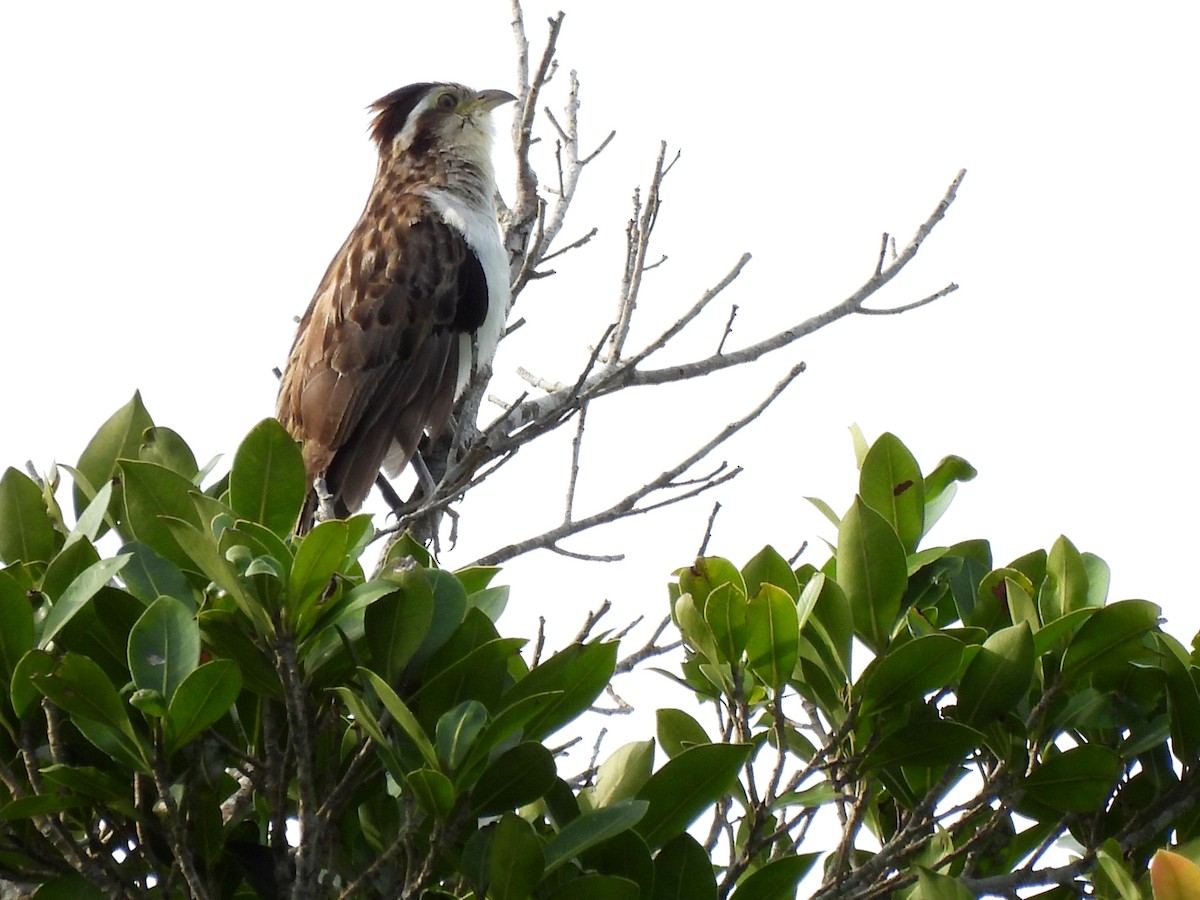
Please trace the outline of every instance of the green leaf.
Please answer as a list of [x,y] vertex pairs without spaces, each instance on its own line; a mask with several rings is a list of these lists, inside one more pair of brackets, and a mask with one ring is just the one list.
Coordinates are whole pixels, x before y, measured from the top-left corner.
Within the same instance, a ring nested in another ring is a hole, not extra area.
[[287,592],[288,606],[302,633],[312,626],[310,611],[328,589],[332,578],[345,557],[349,535],[346,522],[341,520],[328,520],[320,523],[304,536],[296,550],[289,574]]
[[566,861],[578,857],[587,850],[637,825],[646,814],[649,805],[643,800],[624,800],[610,806],[585,813],[567,823],[545,847],[546,871],[550,872]]
[[1055,542],[1048,556],[1046,576],[1038,593],[1038,605],[1043,623],[1052,621],[1088,605],[1088,575],[1081,554],[1067,538],[1060,536]]
[[751,746],[742,744],[709,744],[691,748],[672,759],[651,776],[638,795],[639,799],[647,800],[650,806],[644,818],[639,822],[637,830],[652,848],[657,848],[686,829],[700,814],[728,792],[736,779],[738,771],[749,755]]
[[657,734],[660,745],[669,758],[673,758],[692,747],[713,742],[702,726],[689,714],[678,709],[664,708],[656,711]]
[[33,675],[32,680],[36,687],[57,706],[69,713],[82,731],[85,726],[79,719],[95,722],[109,730],[132,758],[145,759],[127,714],[124,703],[108,678],[95,662],[78,654],[66,653],[57,663],[54,669],[48,673]]
[[924,482],[917,462],[906,446],[893,434],[885,433],[874,442],[862,463],[860,474],[859,494],[865,504],[880,514],[899,537],[907,553],[913,553],[920,538],[924,533]]
[[738,885],[732,896],[734,900],[781,900],[794,897],[800,881],[812,866],[821,853],[804,853],[775,859],[753,873]]
[[1173,639],[1157,633],[1155,637],[1161,661],[1160,665],[1166,676],[1166,687],[1172,751],[1181,764],[1186,767],[1194,765],[1196,760],[1200,758],[1200,693],[1190,671],[1190,660],[1186,650]]
[[488,717],[487,709],[480,703],[474,700],[469,700],[456,706],[445,713],[438,719],[435,731],[435,738],[438,757],[446,767],[447,771],[455,771],[471,749],[474,742],[486,725]]
[[258,634],[265,636],[274,635],[274,628],[261,602],[245,586],[231,563],[220,553],[216,538],[210,533],[203,532],[189,522],[168,518],[163,521],[173,535],[177,545],[189,560],[187,567],[197,569],[228,594],[241,612],[249,618]]
[[690,567],[679,571],[679,585],[681,593],[687,593],[691,595],[700,612],[703,613],[710,593],[722,584],[733,584],[745,596],[746,588],[741,572],[729,560],[719,557],[701,557]]
[[975,895],[961,885],[952,877],[934,872],[923,866],[918,868],[918,893],[914,900],[974,900]]
[[641,888],[638,883],[625,877],[592,873],[575,878],[561,885],[547,896],[547,900],[639,900]]
[[747,612],[747,630],[746,647],[748,667],[769,686],[777,689],[792,676],[796,664],[798,652],[799,624],[795,600],[782,589],[770,584],[762,584],[757,594],[750,599]]
[[512,705],[525,698],[538,694],[561,692],[526,724],[525,737],[530,740],[539,740],[549,735],[587,710],[608,684],[615,670],[618,642],[613,641],[596,643],[571,645],[533,669],[503,696],[505,705]]
[[583,868],[610,876],[626,879],[636,885],[638,892],[635,896],[648,899],[653,893],[654,881],[654,864],[647,844],[634,830],[626,829],[580,853],[578,858]]
[[690,593],[683,593],[675,600],[672,610],[673,618],[679,629],[685,645],[699,653],[710,663],[719,663],[722,658],[712,629],[705,620],[700,608]]
[[110,559],[101,560],[91,565],[77,576],[54,602],[42,623],[41,634],[37,645],[43,649],[57,636],[59,632],[79,611],[112,577],[120,571],[130,558],[127,553]]
[[32,894],[32,900],[104,900],[104,894],[81,875],[72,873],[66,875],[62,875],[44,883]]
[[485,770],[472,790],[472,815],[489,816],[520,807],[539,799],[551,789],[557,775],[551,752],[537,742],[531,741],[519,744],[500,755]]
[[127,538],[135,538],[149,545],[159,554],[182,568],[196,567],[187,553],[179,544],[164,518],[179,519],[200,530],[206,530],[206,524],[202,522],[190,495],[195,489],[189,480],[168,469],[153,463],[122,459],[119,464],[122,489],[127,520],[125,529]]
[[910,723],[887,735],[874,746],[863,761],[863,769],[872,772],[899,766],[939,767],[959,763],[981,743],[983,736],[976,730],[960,723],[941,719],[933,719]]
[[64,543],[64,549],[79,541],[93,542],[99,534],[110,504],[113,492],[113,485],[111,481],[106,481],[93,499],[78,518],[74,527],[68,535]]
[[423,768],[409,773],[406,779],[407,784],[417,796],[418,801],[425,810],[441,821],[448,819],[452,812],[455,799],[454,787],[449,778],[439,771]]
[[161,597],[149,606],[134,625],[128,639],[128,664],[134,683],[140,689],[157,691],[168,704],[181,682],[198,667],[200,656],[200,631],[194,613],[179,601],[169,597]]
[[860,678],[856,686],[862,697],[862,712],[879,714],[898,705],[921,699],[927,694],[946,686],[957,671],[963,652],[963,645],[953,638],[943,634],[932,634],[916,638],[875,659]]
[[135,393],[129,402],[110,417],[100,428],[83,451],[76,465],[77,476],[73,491],[74,508],[77,518],[83,513],[98,487],[111,480],[116,470],[117,459],[136,459],[143,433],[154,424],[143,404],[139,393]]
[[364,636],[370,651],[373,668],[382,673],[389,683],[396,683],[407,665],[428,634],[434,615],[434,596],[428,581],[420,573],[414,572],[401,579],[396,590],[376,600],[364,610]]
[[711,591],[704,609],[704,618],[712,633],[720,657],[717,661],[735,664],[739,662],[746,643],[747,631],[747,598],[734,584],[725,583]]
[[177,473],[194,483],[198,472],[198,465],[191,449],[179,434],[170,428],[156,426],[145,429],[142,434],[136,456],[140,460],[157,464]]
[[978,472],[963,458],[951,455],[944,458],[924,480],[925,509],[924,514],[924,529],[927,534],[949,506],[957,491],[957,482],[966,482],[975,478]]
[[1103,808],[1123,769],[1120,757],[1112,750],[1098,745],[1088,744],[1072,748],[1043,762],[1021,783],[1028,797],[1058,812],[1094,812]]
[[836,562],[837,580],[847,596],[856,633],[873,652],[881,652],[888,643],[893,626],[900,610],[901,601],[907,581],[907,565],[904,547],[890,524],[860,498],[856,498],[854,504],[843,519],[839,534]]
[[402,730],[411,738],[429,767],[435,769],[439,769],[439,761],[433,745],[413,714],[396,693],[379,675],[367,669],[360,667],[359,672],[367,678],[382,703]]
[[829,504],[820,498],[809,496],[803,498],[810,503],[830,521],[835,527],[840,529],[841,525],[841,519]]
[[168,712],[171,738],[167,752],[172,753],[181,748],[228,712],[239,695],[242,685],[242,677],[238,665],[229,659],[215,659],[200,666],[185,677],[171,697]]
[[54,556],[64,538],[53,526],[40,487],[23,473],[9,466],[0,480],[0,559],[7,563],[21,561],[26,563],[47,562]]
[[6,678],[11,678],[19,661],[34,645],[34,614],[29,599],[16,581],[6,572],[0,570],[0,673]]
[[615,751],[599,766],[590,798],[593,808],[603,808],[634,797],[649,778],[653,769],[654,753],[654,740],[627,743]]
[[764,582],[784,589],[795,601],[799,596],[799,584],[795,573],[787,561],[772,546],[766,546],[743,567],[742,574],[745,584],[747,595],[753,595]]
[[193,591],[186,577],[178,566],[164,558],[145,543],[138,541],[133,541],[121,546],[120,553],[130,555],[130,560],[121,572],[121,578],[129,593],[148,605],[160,596],[171,596],[194,609],[196,604]]
[[491,835],[489,857],[490,885],[488,895],[493,900],[526,900],[541,879],[545,868],[545,861],[541,842],[530,824],[520,817],[507,811],[501,818]]
[[1033,635],[1027,623],[1023,622],[990,635],[972,659],[962,677],[958,691],[958,717],[964,722],[975,725],[982,725],[1014,708],[1026,695],[1033,680],[1035,659]]
[[461,583],[451,574],[440,570],[427,568],[409,577],[423,577],[427,579],[433,594],[433,615],[423,641],[408,663],[413,667],[420,667],[432,657],[449,639],[464,621],[468,608],[466,592]]
[[238,516],[263,525],[281,537],[289,536],[296,526],[301,508],[309,491],[304,462],[297,444],[274,417],[260,421],[243,440],[234,457],[229,480],[229,503]]
[[664,845],[654,860],[655,879],[652,900],[717,900],[718,894],[712,863],[708,854],[695,838],[685,832],[680,834]]
[[57,659],[45,651],[37,649],[32,649],[19,659],[15,667],[10,686],[10,701],[17,716],[23,718],[38,701],[41,695],[34,681],[36,677],[51,673],[57,665]]
[[1162,612],[1158,606],[1145,600],[1124,600],[1099,609],[1078,630],[1069,644],[1062,660],[1062,674],[1065,679],[1077,678],[1102,669],[1110,669],[1122,667],[1132,660],[1146,655],[1145,636],[1156,629]]

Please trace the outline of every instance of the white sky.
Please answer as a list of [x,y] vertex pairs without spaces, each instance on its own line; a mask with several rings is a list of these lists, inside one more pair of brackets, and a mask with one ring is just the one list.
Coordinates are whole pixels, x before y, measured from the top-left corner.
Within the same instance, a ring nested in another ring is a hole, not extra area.
[[[515,366],[569,381],[614,309],[630,190],[647,179],[660,137],[685,154],[669,179],[656,249],[671,258],[645,285],[643,336],[674,318],[748,249],[755,257],[744,276],[693,330],[681,358],[711,353],[732,301],[741,307],[731,345],[748,343],[838,302],[871,272],[882,230],[906,242],[961,166],[970,170],[956,205],[903,277],[874,302],[907,303],[956,280],[959,293],[907,316],[843,322],[741,375],[718,376],[693,389],[652,391],[593,409],[580,513],[652,477],[750,406],[800,357],[811,367],[766,418],[717,454],[747,471],[719,494],[615,530],[569,541],[576,551],[629,554],[619,565],[579,564],[538,552],[501,576],[514,590],[507,632],[529,634],[532,616],[547,615],[563,641],[604,597],[622,613],[662,614],[668,573],[693,557],[713,498],[724,503],[710,550],[743,561],[768,541],[787,554],[810,539],[809,560],[820,565],[831,529],[801,498],[815,494],[844,510],[856,477],[846,425],[898,433],[928,470],[946,453],[962,454],[980,470],[933,535],[941,542],[990,537],[998,564],[1066,535],[1113,566],[1113,599],[1140,595],[1163,605],[1173,633],[1187,641],[1200,625],[1193,578],[1200,488],[1189,472],[1197,434],[1194,346],[1199,317],[1191,260],[1200,244],[1195,40],[1200,18],[1192,4],[1023,3],[817,4],[619,3],[573,2],[560,43],[561,66],[580,70],[586,144],[616,128],[617,140],[585,175],[566,239],[598,225],[602,236],[528,291],[517,309],[530,323],[500,350],[498,394],[516,396]],[[251,424],[272,412],[276,381],[298,315],[363,203],[374,169],[364,106],[399,85],[434,78],[511,89],[514,66],[507,2],[286,4],[6,4],[0,12],[4,139],[0,149],[0,259],[4,288],[0,463],[73,461],[100,422],[140,387],[157,422],[180,430],[202,458],[232,450]],[[568,459],[565,439],[466,506],[455,565],[557,522]],[[554,7],[530,3],[526,17],[535,43]]]

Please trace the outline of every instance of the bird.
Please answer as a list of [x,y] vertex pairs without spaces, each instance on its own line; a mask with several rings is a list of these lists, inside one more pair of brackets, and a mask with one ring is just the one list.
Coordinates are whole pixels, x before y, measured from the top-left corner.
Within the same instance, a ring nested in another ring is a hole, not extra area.
[[371,104],[370,135],[379,152],[375,176],[364,210],[328,267],[299,324],[280,383],[275,415],[301,448],[310,490],[296,529],[303,534],[318,508],[341,519],[360,509],[381,468],[395,478],[413,458],[423,434],[435,437],[445,428],[455,404],[476,371],[491,362],[510,306],[509,261],[499,230],[493,165],[491,111],[517,98],[501,89],[476,91],[460,84],[423,82],[399,88]]

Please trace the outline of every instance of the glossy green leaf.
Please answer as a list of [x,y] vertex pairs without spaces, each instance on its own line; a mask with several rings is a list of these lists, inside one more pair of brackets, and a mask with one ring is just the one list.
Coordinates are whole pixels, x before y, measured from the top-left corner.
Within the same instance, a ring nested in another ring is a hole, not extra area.
[[878,714],[901,704],[919,700],[927,694],[946,686],[957,672],[964,646],[953,638],[943,634],[932,634],[917,638],[898,647],[872,662],[856,685],[862,697],[864,715],[870,712]]
[[34,708],[42,695],[35,683],[34,679],[52,672],[57,664],[56,658],[45,651],[37,649],[31,649],[19,659],[15,667],[10,686],[9,698],[14,711],[18,717],[23,717]]
[[56,530],[50,517],[40,488],[28,476],[14,468],[8,467],[0,479],[0,560],[9,563],[20,561],[28,563],[50,561],[63,541],[63,535]]
[[264,525],[281,537],[291,534],[296,526],[300,510],[309,491],[304,463],[296,442],[274,417],[261,420],[243,440],[234,457],[229,480],[229,503],[238,516]]
[[654,755],[654,740],[627,743],[616,750],[599,766],[590,798],[593,808],[603,808],[634,797],[649,778],[653,769]]
[[918,868],[918,891],[912,900],[974,900],[975,895],[958,883],[956,879],[946,875],[934,872],[923,866]]
[[799,597],[799,585],[796,575],[785,558],[770,546],[765,546],[741,569],[747,595],[753,595],[763,583],[771,584],[783,589],[795,600]]
[[473,744],[485,726],[488,718],[487,709],[478,701],[470,700],[456,706],[445,713],[438,719],[435,731],[435,742],[438,756],[448,771],[455,771],[471,749]]
[[1104,668],[1115,668],[1125,665],[1132,659],[1146,655],[1145,636],[1157,628],[1161,612],[1157,605],[1143,600],[1124,600],[1099,609],[1077,631],[1068,646],[1062,661],[1063,678],[1078,678]]
[[229,659],[215,659],[198,667],[185,677],[171,697],[168,709],[170,732],[169,753],[179,749],[228,712],[241,691],[242,677],[238,665]]
[[540,744],[532,741],[519,744],[500,755],[485,769],[472,790],[471,803],[473,814],[480,816],[496,815],[506,810],[515,809],[537,800],[550,790],[557,776],[554,761],[550,751]]
[[[433,615],[423,641],[408,663],[415,668],[421,666],[437,652],[455,632],[464,621],[468,608],[466,592],[461,583],[451,574],[437,569],[424,569],[422,577],[427,578],[433,594]],[[413,573],[412,578],[421,573]]]
[[194,613],[179,601],[169,597],[161,597],[149,606],[134,625],[128,639],[128,664],[134,683],[139,689],[156,691],[169,703],[180,683],[198,667],[200,654],[200,631]]
[[712,743],[711,739],[699,722],[686,712],[676,709],[664,708],[656,711],[657,735],[660,745],[669,758],[673,758],[694,746]]
[[726,583],[712,590],[704,609],[704,619],[713,635],[720,661],[731,664],[739,663],[747,639],[747,599],[735,585]]
[[400,580],[397,590],[374,601],[364,611],[364,636],[371,653],[372,667],[392,683],[397,682],[409,662],[428,634],[434,615],[433,592],[427,580],[417,571]]
[[6,572],[0,570],[0,673],[7,678],[11,677],[19,660],[34,646],[34,614],[29,599],[16,581]]
[[525,729],[525,738],[539,741],[587,710],[608,684],[615,670],[618,645],[616,641],[585,644],[573,644],[536,667],[504,695],[504,703],[509,706],[532,695],[562,691],[528,722]]
[[182,570],[174,563],[167,560],[142,541],[132,541],[120,547],[120,554],[130,554],[129,561],[121,572],[121,579],[129,593],[148,605],[161,596],[173,597],[194,609],[195,599],[193,590]]
[[794,897],[800,881],[808,872],[821,853],[812,852],[781,857],[770,862],[747,877],[736,888],[732,896],[734,900],[779,900]]
[[964,722],[975,725],[982,725],[1014,708],[1026,696],[1034,676],[1034,664],[1035,660],[1033,635],[1027,623],[1023,622],[990,635],[972,659],[963,675],[958,690],[958,717]]
[[704,618],[701,610],[690,593],[684,593],[675,600],[672,610],[674,619],[680,631],[685,645],[702,655],[705,660],[712,663],[720,662],[722,657],[717,645],[716,638],[711,628]]
[[699,611],[703,614],[708,597],[712,590],[726,583],[733,584],[745,596],[746,586],[741,573],[729,560],[719,557],[703,557],[696,560],[692,566],[679,572],[679,585],[681,593],[690,593]]
[[567,823],[545,847],[546,871],[552,871],[564,862],[577,857],[589,849],[638,824],[646,814],[649,805],[643,800],[624,800],[610,806],[585,813]]
[[111,481],[106,481],[93,499],[79,516],[74,526],[64,542],[64,549],[79,541],[93,542],[99,535],[110,505],[113,492],[113,485]]
[[547,900],[638,900],[641,889],[635,881],[620,876],[604,875],[592,873],[571,880],[561,885],[547,896]]
[[717,900],[718,894],[712,863],[708,854],[695,838],[685,832],[678,835],[663,846],[654,861],[655,878],[653,900]]
[[951,455],[943,458],[924,480],[925,509],[924,514],[924,529],[926,534],[941,517],[952,501],[957,491],[957,482],[966,482],[976,478],[977,472],[971,464],[960,457]]
[[1103,746],[1088,744],[1075,747],[1048,759],[1040,765],[1023,781],[1022,786],[1029,797],[1038,803],[1060,812],[1094,812],[1104,807],[1123,770],[1120,758],[1115,752]]
[[346,523],[341,520],[328,520],[320,523],[304,536],[296,550],[289,574],[287,588],[288,606],[303,633],[313,624],[311,610],[329,590],[331,580],[341,564],[346,553],[349,535]]
[[439,771],[423,767],[407,774],[406,783],[413,791],[422,807],[437,819],[444,821],[449,818],[452,812],[455,799],[454,787],[449,778]]
[[399,726],[413,741],[425,761],[427,766],[434,769],[439,769],[439,762],[435,748],[413,713],[390,686],[376,673],[360,667],[359,672],[367,678],[380,700]]
[[648,898],[653,894],[654,880],[654,865],[648,845],[634,830],[626,829],[580,852],[578,857],[584,869],[629,880],[637,887],[637,897]]
[[865,504],[880,514],[899,537],[907,553],[913,553],[924,530],[924,481],[917,462],[906,446],[892,433],[884,433],[873,443],[862,463],[860,471],[859,495]]
[[57,661],[55,668],[48,673],[33,675],[32,680],[36,687],[57,706],[70,714],[73,719],[84,719],[98,723],[112,732],[131,755],[141,758],[141,750],[129,719],[124,702],[105,674],[94,661],[78,654],[68,653]]
[[796,664],[798,652],[799,624],[795,600],[782,589],[770,584],[763,584],[755,595],[750,598],[747,613],[747,635],[746,642],[747,664],[751,671],[771,687],[778,688],[791,677]]
[[153,463],[124,459],[119,464],[121,483],[127,519],[125,529],[127,538],[135,538],[149,545],[159,554],[182,568],[196,568],[187,552],[180,547],[165,518],[179,519],[200,530],[205,530],[208,526],[202,522],[191,497],[194,487],[189,480],[170,470]]
[[[74,509],[77,517],[82,514],[99,487],[112,478],[116,469],[116,461],[121,458],[136,459],[143,433],[154,424],[143,404],[139,393],[135,393],[129,402],[110,417],[91,439],[79,458],[75,468],[79,476],[73,489]],[[87,491],[79,481],[86,482]]]
[[528,822],[511,812],[505,812],[491,834],[489,854],[489,877],[490,884],[488,895],[493,900],[527,900],[542,877],[545,867],[545,861],[541,841]]
[[190,523],[177,519],[167,518],[163,521],[174,537],[176,544],[189,560],[187,568],[197,569],[228,594],[240,611],[254,623],[256,631],[261,635],[270,635],[275,632],[271,621],[258,598],[254,596],[242,581],[237,571],[225,556],[220,553],[216,539],[209,533],[203,532]]
[[1192,766],[1200,757],[1200,692],[1190,670],[1190,658],[1185,649],[1172,638],[1156,633],[1155,638],[1160,657],[1160,665],[1166,675],[1166,688],[1172,749],[1177,760],[1184,766]]
[[841,519],[829,504],[820,498],[809,496],[803,498],[813,505],[831,524],[840,529],[841,523]]
[[645,816],[639,823],[637,830],[652,848],[657,848],[686,829],[700,814],[730,789],[751,749],[748,744],[709,744],[691,748],[670,760],[650,778],[637,796],[651,804]]
[[1049,553],[1045,578],[1038,593],[1038,604],[1043,622],[1049,622],[1088,605],[1088,575],[1082,556],[1072,543],[1065,536],[1060,536],[1055,542]]
[[54,602],[42,623],[38,646],[44,648],[52,642],[59,632],[82,607],[115,575],[123,568],[130,558],[126,553],[112,558],[101,560],[91,565],[77,576]]
[[836,557],[837,581],[847,596],[856,634],[875,652],[880,652],[888,643],[893,626],[899,614],[901,601],[907,581],[907,567],[904,547],[890,523],[857,497],[842,521]]
[[862,764],[864,770],[869,772],[899,766],[938,767],[960,763],[981,743],[983,737],[979,731],[957,722],[939,719],[909,723],[889,734],[872,747]]
[[140,460],[157,464],[171,470],[195,483],[195,479],[198,473],[198,465],[191,449],[180,435],[170,428],[155,426],[144,429],[142,433],[136,456]]

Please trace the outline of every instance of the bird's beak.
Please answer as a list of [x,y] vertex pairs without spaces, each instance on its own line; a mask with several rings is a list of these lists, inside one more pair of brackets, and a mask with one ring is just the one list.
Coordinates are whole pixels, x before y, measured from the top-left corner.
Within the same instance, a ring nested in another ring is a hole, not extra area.
[[473,99],[472,105],[488,112],[503,104],[516,101],[517,97],[506,91],[498,89],[489,89],[477,92]]

